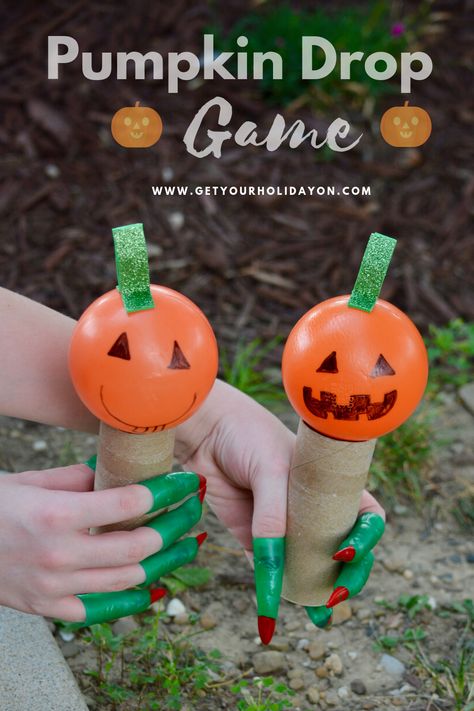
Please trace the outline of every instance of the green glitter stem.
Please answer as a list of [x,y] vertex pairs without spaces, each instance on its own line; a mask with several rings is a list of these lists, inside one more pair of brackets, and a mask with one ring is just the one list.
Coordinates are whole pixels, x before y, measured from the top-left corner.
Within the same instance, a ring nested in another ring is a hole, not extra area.
[[396,244],[396,240],[392,238],[379,233],[372,233],[370,237],[362,259],[359,271],[348,304],[349,307],[360,309],[370,313],[373,309],[379,296],[391,260]]
[[150,288],[150,281],[146,243],[142,223],[112,228],[114,242],[118,287],[125,308],[128,313],[146,310],[155,308]]

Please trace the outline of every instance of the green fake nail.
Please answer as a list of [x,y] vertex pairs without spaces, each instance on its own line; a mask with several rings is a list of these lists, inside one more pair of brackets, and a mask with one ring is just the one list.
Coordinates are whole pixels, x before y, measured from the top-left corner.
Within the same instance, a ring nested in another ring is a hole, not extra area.
[[168,548],[150,556],[139,563],[145,571],[145,580],[139,587],[146,586],[154,582],[164,575],[187,563],[191,562],[197,554],[199,546],[195,537],[190,537],[173,544]]
[[117,592],[84,594],[76,596],[83,602],[86,613],[86,618],[83,622],[75,623],[67,623],[69,628],[75,629],[112,620],[142,612],[149,608],[151,602],[149,590],[127,590]]
[[321,629],[324,629],[327,625],[331,617],[332,613],[332,609],[324,606],[308,607],[308,605],[305,609],[311,621],[316,626]]
[[173,472],[168,474],[164,474],[139,482],[139,485],[144,486],[149,489],[153,497],[153,503],[148,513],[150,513],[172,505],[183,499],[190,494],[197,492],[200,487],[201,479],[198,474],[191,472]]
[[159,533],[163,541],[163,546],[161,550],[164,550],[188,531],[199,522],[202,514],[202,505],[197,496],[193,496],[187,500],[184,504],[173,510],[159,516],[144,525],[149,527]]
[[359,593],[365,585],[369,577],[374,561],[374,555],[370,550],[361,560],[353,563],[343,565],[341,572],[337,579],[335,588],[344,587],[349,591],[349,597],[353,597]]
[[285,545],[285,537],[276,537],[274,538],[253,538],[254,571],[257,599],[257,612],[259,616],[264,616],[277,619],[283,580]]

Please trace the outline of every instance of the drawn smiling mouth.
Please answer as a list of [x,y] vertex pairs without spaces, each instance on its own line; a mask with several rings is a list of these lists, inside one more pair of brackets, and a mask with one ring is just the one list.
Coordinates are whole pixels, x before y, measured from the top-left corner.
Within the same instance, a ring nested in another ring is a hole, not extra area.
[[191,403],[181,415],[167,422],[160,424],[148,426],[138,426],[121,419],[111,412],[104,401],[103,392],[104,386],[101,384],[100,391],[100,398],[103,406],[107,413],[116,420],[121,423],[132,429],[134,433],[141,434],[151,432],[163,431],[168,426],[179,420],[187,414],[195,404],[197,397],[197,393],[194,393]]
[[144,132],[141,132],[131,131],[130,134],[134,139],[138,139],[142,137],[143,133]]
[[385,393],[383,401],[372,403],[370,395],[362,394],[351,395],[349,399],[349,404],[340,406],[337,402],[337,396],[333,393],[324,391],[320,391],[320,399],[313,397],[311,387],[303,386],[303,397],[305,405],[310,412],[317,417],[327,419],[328,413],[332,413],[335,420],[357,421],[361,415],[366,415],[368,420],[376,420],[386,415],[393,407],[397,398],[397,390],[393,390]]
[[412,131],[400,131],[400,133],[401,137],[406,139],[412,136]]

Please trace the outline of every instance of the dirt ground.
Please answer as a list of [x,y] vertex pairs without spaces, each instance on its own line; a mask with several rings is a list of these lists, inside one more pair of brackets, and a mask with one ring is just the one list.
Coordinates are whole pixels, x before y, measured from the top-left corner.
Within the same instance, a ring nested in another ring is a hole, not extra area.
[[[194,644],[207,652],[218,649],[222,652],[223,674],[226,679],[272,675],[296,690],[292,708],[304,710],[314,709],[375,710],[443,711],[457,708],[449,694],[440,697],[426,669],[427,664],[434,665],[444,659],[455,665],[460,646],[466,634],[466,619],[459,613],[446,614],[452,605],[472,596],[474,577],[474,551],[469,532],[460,528],[453,515],[456,498],[474,484],[474,442],[472,436],[474,417],[461,405],[455,394],[445,394],[437,410],[436,425],[440,440],[423,510],[419,512],[401,505],[390,508],[386,533],[377,548],[375,565],[368,584],[359,596],[335,608],[334,623],[329,631],[319,631],[310,623],[302,609],[288,603],[282,602],[276,635],[263,655],[256,628],[256,606],[252,572],[239,546],[209,510],[200,525],[209,531],[209,538],[199,555],[199,563],[212,569],[213,579],[203,588],[178,595],[187,611],[200,614],[202,633],[192,639]],[[6,470],[46,467],[80,460],[95,452],[95,437],[2,418],[0,425],[0,467]],[[72,641],[58,640],[92,709],[107,711],[94,700],[94,686],[84,670],[96,668],[96,654],[78,636]],[[426,668],[416,662],[416,653],[399,644],[393,651],[374,648],[379,637],[403,635],[410,628],[422,628],[428,636],[420,643]],[[236,697],[229,692],[230,683],[208,691],[206,697],[182,708],[196,711],[236,708]],[[430,609],[423,610],[411,621],[402,607],[389,608],[383,603],[396,603],[401,595],[430,595]],[[170,618],[167,622],[171,634],[189,631],[185,615],[177,624]],[[401,662],[394,667],[386,670],[383,653]]]

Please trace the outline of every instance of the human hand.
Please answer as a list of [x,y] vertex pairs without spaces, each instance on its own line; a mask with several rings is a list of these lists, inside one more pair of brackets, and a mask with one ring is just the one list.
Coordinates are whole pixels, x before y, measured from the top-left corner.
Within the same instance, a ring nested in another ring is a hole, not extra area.
[[[206,479],[192,472],[178,472],[158,476],[139,484],[92,492],[94,473],[85,463],[46,471],[35,471],[0,476],[0,603],[25,612],[59,618],[83,626],[141,612],[166,593],[162,588],[149,588],[161,576],[194,559],[205,534],[176,541],[200,520]],[[112,524],[174,505],[186,498],[185,502],[171,511],[160,514],[133,531],[117,531],[91,536],[88,528]],[[127,590],[137,585],[142,589]]]
[[[239,391],[218,380],[210,395],[198,414],[177,429],[177,445],[179,458],[185,466],[205,473],[208,481],[207,501],[218,517],[242,545],[248,558],[254,561],[259,632],[262,640],[266,645],[271,639],[277,617],[283,577],[288,479],[296,436],[267,410]],[[338,555],[344,563],[335,588],[344,588],[352,596],[361,590],[369,575],[373,557],[370,551],[382,534],[383,530],[384,511],[372,495],[365,491],[361,499],[358,522],[343,545],[349,550]],[[332,607],[321,606],[316,608],[306,608],[311,620],[319,627],[325,627],[331,620]],[[337,600],[331,595],[331,605],[341,602],[345,593],[338,589]],[[356,551],[350,562],[351,546]]]

